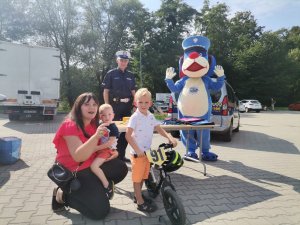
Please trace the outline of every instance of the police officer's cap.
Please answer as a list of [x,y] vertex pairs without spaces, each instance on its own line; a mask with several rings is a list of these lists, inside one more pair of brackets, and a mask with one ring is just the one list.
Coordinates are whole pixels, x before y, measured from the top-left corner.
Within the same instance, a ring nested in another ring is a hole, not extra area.
[[187,38],[182,42],[182,46],[184,50],[194,47],[199,47],[204,48],[207,52],[210,46],[210,41],[207,37],[201,36],[192,36]]
[[130,59],[131,57],[130,53],[128,51],[124,51],[122,50],[117,52],[116,53],[116,58],[119,59]]

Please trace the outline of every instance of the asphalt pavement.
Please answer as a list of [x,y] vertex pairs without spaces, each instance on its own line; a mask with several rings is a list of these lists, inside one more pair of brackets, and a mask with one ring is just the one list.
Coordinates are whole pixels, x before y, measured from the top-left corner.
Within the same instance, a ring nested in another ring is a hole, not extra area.
[[[259,113],[242,113],[240,131],[235,133],[231,142],[223,142],[217,135],[211,138],[212,151],[219,155],[219,161],[206,163],[207,171],[207,176],[203,176],[203,164],[185,161],[184,166],[170,175],[183,204],[187,215],[187,224],[234,225],[248,224],[253,225],[281,225],[285,224],[294,225],[300,224],[300,112],[282,111],[268,111]],[[66,224],[143,225],[161,224],[158,219],[160,215],[167,221],[166,213],[160,195],[154,200],[159,208],[156,212],[148,214],[138,211],[132,200],[133,192],[130,171],[127,176],[116,188],[116,193],[111,202],[111,212],[104,220],[94,221],[87,218],[72,209],[57,214],[51,211],[51,201],[52,191],[55,186],[46,174],[54,160],[55,150],[52,141],[57,128],[65,115],[57,115],[53,121],[9,121],[7,115],[0,114],[0,137],[14,136],[22,139],[21,159],[11,165],[0,165],[0,224],[53,224],[57,225]],[[157,147],[165,139],[155,134],[152,147]],[[183,155],[186,151],[180,142],[176,150]]]

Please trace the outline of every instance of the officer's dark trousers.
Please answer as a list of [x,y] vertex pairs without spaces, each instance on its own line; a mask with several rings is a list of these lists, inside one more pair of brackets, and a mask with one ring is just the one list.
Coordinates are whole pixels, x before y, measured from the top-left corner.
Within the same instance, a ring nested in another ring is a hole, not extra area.
[[[114,120],[117,121],[122,121],[123,117],[129,117],[131,116],[132,102],[127,102],[129,103],[113,103],[112,106],[114,110],[115,115]],[[117,150],[119,154],[119,158],[124,161],[126,150],[128,143],[125,137],[125,132],[122,133],[120,133],[120,135],[118,139]]]

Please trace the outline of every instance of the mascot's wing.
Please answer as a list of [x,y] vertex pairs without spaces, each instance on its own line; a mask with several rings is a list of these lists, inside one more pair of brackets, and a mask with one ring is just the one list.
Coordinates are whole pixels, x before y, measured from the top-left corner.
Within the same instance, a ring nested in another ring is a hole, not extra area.
[[206,81],[208,84],[208,89],[214,90],[218,90],[221,89],[222,85],[223,86],[225,78],[225,75],[214,79],[209,77],[206,77],[202,78],[208,80]]

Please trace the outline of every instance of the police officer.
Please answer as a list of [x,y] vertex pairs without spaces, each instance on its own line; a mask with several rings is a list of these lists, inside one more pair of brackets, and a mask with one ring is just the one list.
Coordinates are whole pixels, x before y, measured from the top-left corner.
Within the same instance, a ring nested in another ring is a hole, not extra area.
[[[114,121],[121,121],[123,117],[127,117],[131,116],[131,112],[133,103],[133,98],[135,94],[136,87],[135,78],[133,74],[129,71],[127,69],[130,57],[130,53],[127,51],[117,51],[116,54],[116,60],[118,67],[109,71],[106,75],[102,84],[102,86],[104,89],[103,96],[105,103],[111,104],[113,108],[115,114]],[[127,142],[125,138],[125,134],[123,131],[120,135],[118,140],[117,149],[119,153],[119,158],[124,161],[130,162],[130,160],[125,157],[125,151],[127,147]]]

